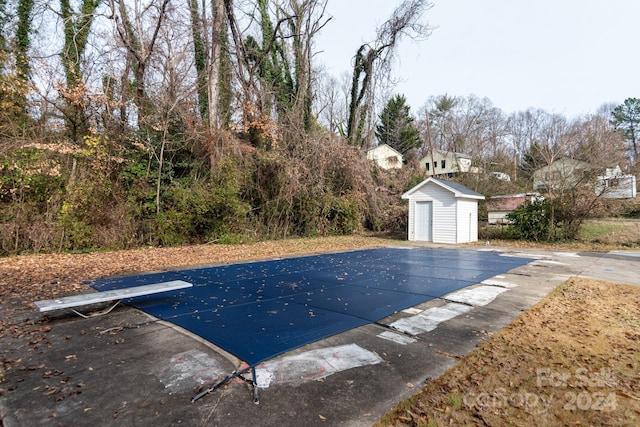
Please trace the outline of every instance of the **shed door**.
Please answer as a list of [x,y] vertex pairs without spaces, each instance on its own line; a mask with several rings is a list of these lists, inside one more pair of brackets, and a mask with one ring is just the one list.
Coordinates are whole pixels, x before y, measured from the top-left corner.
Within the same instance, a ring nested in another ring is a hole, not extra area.
[[415,208],[415,240],[420,241],[432,241],[432,202],[428,201],[417,201]]

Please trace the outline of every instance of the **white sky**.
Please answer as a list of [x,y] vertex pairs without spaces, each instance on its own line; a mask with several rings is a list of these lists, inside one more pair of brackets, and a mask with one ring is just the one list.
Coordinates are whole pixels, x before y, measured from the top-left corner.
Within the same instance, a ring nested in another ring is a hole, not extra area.
[[[416,42],[407,38],[402,39],[395,68],[395,75],[400,81],[395,92],[405,95],[415,115],[429,97],[438,95],[486,97],[507,114],[533,107],[564,115],[568,118],[593,113],[604,103],[622,103],[627,97],[640,97],[640,0],[432,0],[433,6],[422,19],[435,29],[427,40]],[[374,40],[376,28],[388,19],[400,0],[328,0],[326,13],[333,18],[323,30],[317,42],[317,48],[322,51],[318,58],[335,77],[345,72],[351,73],[351,60],[361,43]]]

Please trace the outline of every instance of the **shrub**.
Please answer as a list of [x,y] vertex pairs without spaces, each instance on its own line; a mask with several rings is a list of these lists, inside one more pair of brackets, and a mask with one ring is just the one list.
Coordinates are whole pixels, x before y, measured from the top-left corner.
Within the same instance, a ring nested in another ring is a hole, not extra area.
[[514,233],[515,237],[520,239],[537,241],[544,240],[550,240],[554,233],[557,222],[551,219],[551,205],[549,201],[545,199],[537,199],[532,202],[527,201],[508,214],[507,217],[512,223],[510,230]]
[[227,159],[220,162],[208,180],[187,179],[175,182],[165,191],[162,204],[163,208],[155,220],[157,242],[164,245],[175,245],[200,241],[204,239],[218,242],[222,240],[227,242],[239,240],[234,235],[240,233],[247,227],[248,215],[250,209],[249,205],[240,199],[239,184],[237,178],[237,164],[231,159]]

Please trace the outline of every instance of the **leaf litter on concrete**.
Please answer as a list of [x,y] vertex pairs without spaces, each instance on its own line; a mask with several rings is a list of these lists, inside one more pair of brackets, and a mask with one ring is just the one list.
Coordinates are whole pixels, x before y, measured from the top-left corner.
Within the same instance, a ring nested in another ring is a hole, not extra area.
[[[205,245],[165,248],[144,248],[131,250],[82,254],[42,254],[0,258],[0,348],[0,396],[13,386],[7,379],[9,371],[20,372],[43,368],[30,366],[27,361],[11,356],[10,348],[28,348],[33,351],[52,345],[48,338],[50,328],[47,317],[41,315],[35,310],[34,301],[93,291],[84,281],[98,278],[198,265],[211,265],[340,251],[382,246],[392,244],[390,239],[361,235],[323,238],[306,238],[278,240],[241,245]],[[61,388],[45,392],[57,393],[57,398],[64,398]],[[0,427],[4,415],[0,412]]]

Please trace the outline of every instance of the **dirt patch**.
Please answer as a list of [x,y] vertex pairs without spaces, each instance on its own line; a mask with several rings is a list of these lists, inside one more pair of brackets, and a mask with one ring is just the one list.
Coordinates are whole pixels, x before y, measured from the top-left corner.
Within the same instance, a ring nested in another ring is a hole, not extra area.
[[414,397],[403,402],[380,421],[376,426],[522,425],[573,425],[578,426],[601,425],[627,426],[640,425],[640,288],[580,278],[572,278],[535,306],[481,345],[442,376],[430,382]]

